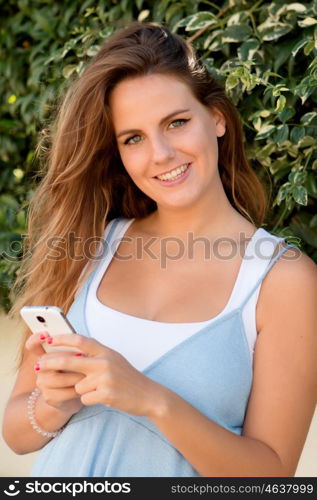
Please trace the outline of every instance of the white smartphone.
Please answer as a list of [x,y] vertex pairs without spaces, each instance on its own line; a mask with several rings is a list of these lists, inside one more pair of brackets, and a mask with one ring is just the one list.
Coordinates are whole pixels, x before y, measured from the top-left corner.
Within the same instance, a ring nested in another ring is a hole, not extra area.
[[[56,306],[23,306],[20,311],[20,315],[32,332],[34,334],[46,331],[53,337],[58,334],[77,333],[61,309]],[[46,352],[61,351],[82,352],[79,349],[67,346],[53,346],[43,342],[43,347]]]

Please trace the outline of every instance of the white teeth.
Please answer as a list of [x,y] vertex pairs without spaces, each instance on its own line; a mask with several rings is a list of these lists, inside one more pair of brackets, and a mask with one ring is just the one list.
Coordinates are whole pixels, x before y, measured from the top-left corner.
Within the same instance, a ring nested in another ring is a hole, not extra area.
[[177,178],[188,168],[189,164],[185,164],[166,174],[164,174],[156,177],[159,178],[161,180],[173,180]]

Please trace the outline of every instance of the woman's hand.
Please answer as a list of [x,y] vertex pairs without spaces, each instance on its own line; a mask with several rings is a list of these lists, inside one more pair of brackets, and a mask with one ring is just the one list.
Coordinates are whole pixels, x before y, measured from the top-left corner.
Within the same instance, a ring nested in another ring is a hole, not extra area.
[[43,375],[43,380],[48,384],[49,376],[44,374],[56,373],[61,370],[69,370],[73,373],[82,374],[80,379],[75,382],[74,389],[81,399],[83,405],[103,404],[134,415],[151,417],[156,414],[162,401],[162,396],[164,392],[164,387],[148,378],[136,369],[119,353],[105,346],[94,339],[84,337],[77,334],[66,334],[54,336],[52,346],[70,346],[79,348],[85,355],[76,355],[60,351],[57,355],[43,354],[39,361],[40,371]]
[[[37,374],[36,384],[40,389],[45,403],[58,409],[70,416],[78,412],[83,405],[78,394],[75,390],[74,386],[84,378],[83,374],[76,372],[66,372],[52,369],[48,370],[38,370],[38,363],[34,366]],[[68,352],[56,352],[46,353],[42,345],[49,339],[53,339],[45,331],[41,334],[34,334],[29,337],[25,345],[27,349],[39,359],[44,356],[52,360],[62,355],[64,359],[66,359],[74,356],[74,353]]]

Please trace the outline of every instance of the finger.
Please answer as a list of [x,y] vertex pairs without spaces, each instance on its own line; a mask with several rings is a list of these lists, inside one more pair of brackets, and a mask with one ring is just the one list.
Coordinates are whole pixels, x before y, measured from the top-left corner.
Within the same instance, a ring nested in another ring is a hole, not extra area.
[[[75,387],[76,392],[80,395],[93,391],[97,389],[99,384],[100,384],[100,375],[98,374],[91,374],[93,375],[86,376],[76,383],[74,387]],[[105,384],[107,383],[107,376],[108,375],[104,374],[101,377],[102,383]]]
[[91,375],[84,378],[75,385],[75,390],[81,397],[81,402],[86,405],[99,404],[103,404],[107,406],[111,406],[114,402],[115,391],[112,382],[111,376],[105,372],[101,377],[97,374]]
[[65,355],[61,352],[60,354],[53,356],[49,356],[43,355],[35,365],[34,368],[36,372],[53,371],[72,372],[86,374],[93,369],[93,364],[92,366],[93,358],[85,357],[86,356],[76,354],[71,356]]
[[[83,405],[88,406],[99,404],[100,404],[100,396],[98,391],[90,391],[92,392],[87,392],[87,393],[80,397],[80,399],[83,404]],[[106,406],[110,406],[110,402],[106,401],[103,404]]]
[[25,344],[26,349],[36,356],[41,356],[45,351],[43,346],[46,342],[48,338],[50,338],[48,332],[44,331],[42,332],[30,335]]
[[[50,366],[55,366],[53,365],[49,365],[43,364],[44,359],[45,360],[52,360],[56,359],[57,360],[62,357],[64,358],[63,365],[64,361],[68,366],[67,358],[71,358],[75,356],[77,357],[79,356],[83,356],[83,354],[82,353],[78,353],[63,351],[59,351],[45,352],[45,350],[39,358],[38,358],[36,363],[34,366],[35,372],[39,372],[42,367],[42,372],[44,371],[48,371],[51,369],[47,367]],[[51,371],[55,373],[59,372],[63,372],[66,370],[66,372],[70,372],[72,370],[66,369],[68,370],[64,369],[56,370],[52,367]]]
[[50,352],[44,352],[40,358],[40,360],[60,358],[60,357],[67,358],[73,358],[74,356],[79,357],[83,356],[85,355],[81,353],[77,353],[66,351],[52,351]]
[[56,389],[64,388],[73,387],[83,379],[85,375],[78,373],[62,373],[51,371],[52,372],[47,371],[42,373],[38,375],[37,380],[37,385],[39,388]]
[[106,350],[112,351],[111,350],[96,340],[91,338],[86,337],[78,334],[63,334],[54,336],[50,342],[50,346],[62,346],[75,347],[89,356],[97,356],[102,352]]

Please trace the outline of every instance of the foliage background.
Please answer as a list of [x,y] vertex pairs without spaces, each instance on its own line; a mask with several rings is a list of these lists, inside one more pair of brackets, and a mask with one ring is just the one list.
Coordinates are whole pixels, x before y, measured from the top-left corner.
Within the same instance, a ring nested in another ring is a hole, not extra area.
[[39,166],[34,159],[34,152],[40,131],[45,127],[60,96],[73,77],[82,71],[86,62],[94,55],[103,41],[115,31],[134,19],[164,23],[174,31],[191,40],[197,52],[208,68],[225,83],[227,91],[239,109],[244,126],[248,159],[271,195],[270,209],[265,225],[266,229],[295,243],[317,263],[317,155],[316,140],[317,116],[317,0],[311,2],[228,0],[224,1],[174,0],[151,1],[147,0],[16,0],[0,0],[0,208],[0,308],[8,312],[12,299],[9,292],[19,266],[23,239],[26,232],[27,205],[39,179]]

